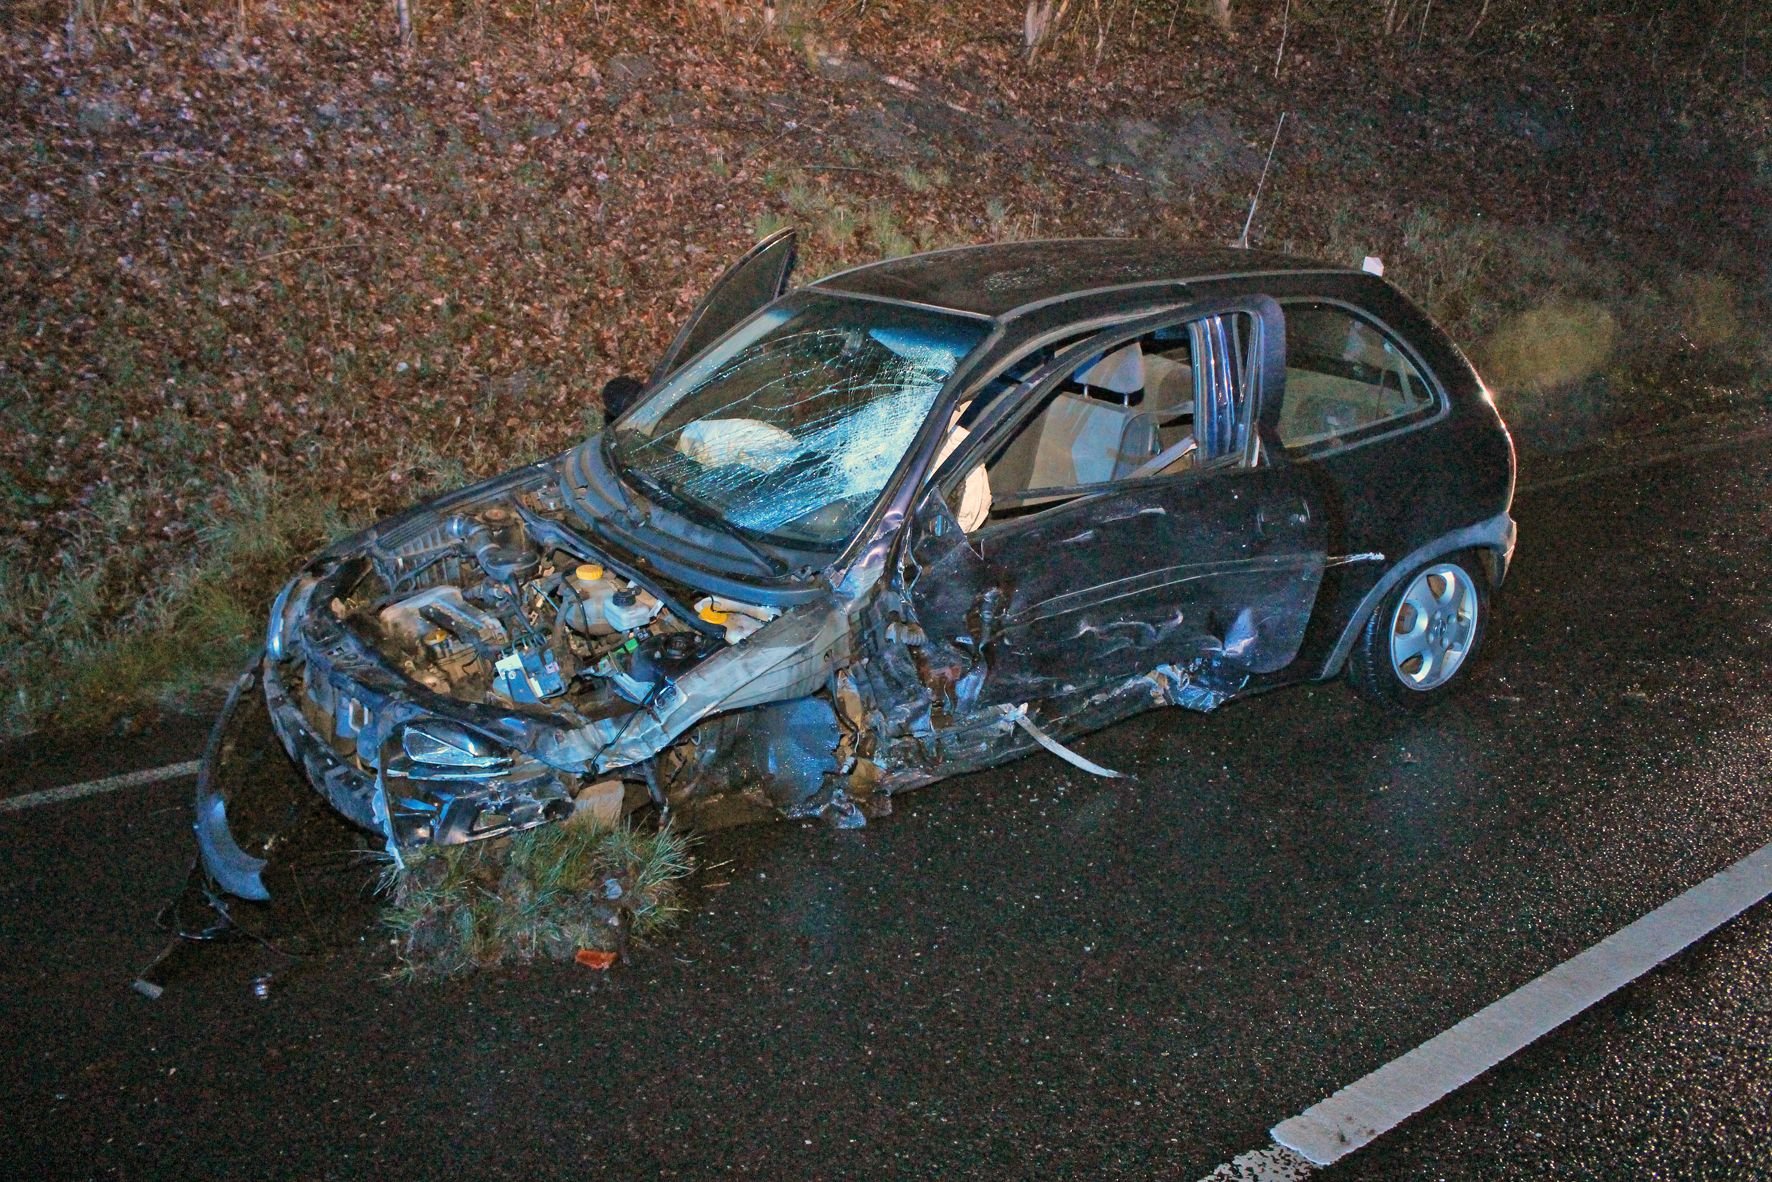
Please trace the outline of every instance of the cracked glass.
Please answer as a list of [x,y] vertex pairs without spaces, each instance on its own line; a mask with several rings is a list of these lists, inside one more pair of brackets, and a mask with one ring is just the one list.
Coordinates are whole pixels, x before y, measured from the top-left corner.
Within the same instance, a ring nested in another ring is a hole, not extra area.
[[750,533],[792,544],[837,545],[848,539],[864,519],[917,435],[945,381],[989,331],[984,321],[884,303],[813,296],[766,309],[670,380],[621,421],[613,443],[614,457],[643,493],[649,484],[682,509],[713,515]]

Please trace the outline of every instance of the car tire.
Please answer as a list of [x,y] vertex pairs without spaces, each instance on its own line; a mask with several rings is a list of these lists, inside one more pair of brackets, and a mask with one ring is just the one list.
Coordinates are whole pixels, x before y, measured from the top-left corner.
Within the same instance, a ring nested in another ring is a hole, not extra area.
[[1470,671],[1486,631],[1490,607],[1488,582],[1480,564],[1471,555],[1454,555],[1433,560],[1410,572],[1388,593],[1364,623],[1349,658],[1347,676],[1357,691],[1369,700],[1403,711],[1422,711],[1442,701]]

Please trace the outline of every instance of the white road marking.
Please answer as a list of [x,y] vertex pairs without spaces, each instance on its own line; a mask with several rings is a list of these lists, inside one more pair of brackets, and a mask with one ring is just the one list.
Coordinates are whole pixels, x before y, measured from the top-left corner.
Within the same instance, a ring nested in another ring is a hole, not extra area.
[[[1412,1050],[1270,1130],[1275,1146],[1245,1154],[1207,1175],[1203,1182],[1305,1178],[1311,1165],[1326,1166],[1364,1146],[1615,991],[1627,985],[1772,894],[1772,848],[1769,844]],[[1305,1173],[1274,1173],[1296,1159],[1305,1163]]]
[[1298,1154],[1281,1146],[1272,1146],[1263,1149],[1247,1152],[1220,1166],[1200,1182],[1301,1182],[1312,1174],[1316,1167]]
[[192,760],[182,763],[127,773],[111,777],[0,799],[0,813],[15,811],[196,775],[201,761]]
[[1729,438],[1674,451],[1585,470],[1518,486],[1515,491],[1515,497],[1545,490],[1588,481],[1593,479],[1732,448],[1772,437],[1772,428],[1749,431]]

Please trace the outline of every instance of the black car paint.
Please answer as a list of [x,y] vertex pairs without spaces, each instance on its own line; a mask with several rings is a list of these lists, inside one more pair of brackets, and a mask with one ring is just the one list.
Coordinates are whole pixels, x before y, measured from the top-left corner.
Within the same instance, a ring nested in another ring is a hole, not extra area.
[[[1109,239],[969,248],[860,267],[813,285],[828,294],[933,307],[993,320],[991,334],[953,375],[863,527],[838,559],[769,579],[725,538],[636,497],[597,462],[596,438],[560,457],[423,505],[332,548],[310,568],[331,576],[379,539],[422,526],[443,511],[556,481],[579,531],[544,521],[642,575],[647,569],[696,589],[782,605],[809,639],[811,611],[848,629],[850,639],[818,649],[835,663],[822,689],[698,721],[643,763],[651,784],[676,772],[669,803],[710,817],[740,796],[738,816],[821,814],[847,824],[886,808],[891,793],[1017,756],[1034,745],[1012,722],[1021,702],[1050,734],[1071,737],[1160,704],[1209,709],[1237,694],[1337,673],[1349,640],[1380,593],[1420,562],[1468,547],[1481,550],[1498,585],[1511,552],[1512,444],[1481,383],[1454,344],[1390,285],[1372,276],[1291,258],[1230,250],[1187,251]],[[1007,528],[965,537],[939,496],[961,457],[933,473],[948,416],[992,379],[1043,347],[1125,335],[1130,322],[1155,316],[1175,320],[1240,303],[1309,299],[1350,303],[1406,342],[1443,404],[1429,419],[1312,454],[1286,456],[1272,430],[1284,381],[1283,329],[1264,334],[1259,352],[1260,466],[1138,481],[1090,493]],[[324,675],[344,678],[371,700],[380,743],[405,719],[428,715],[465,720],[531,753],[562,737],[560,718],[544,709],[458,701],[406,683],[322,619],[308,645]],[[257,884],[209,855],[231,845],[224,812],[200,792],[198,834],[206,865],[230,891]],[[686,326],[708,347],[743,319],[741,306],[705,315],[723,291],[716,287]],[[790,262],[779,239],[746,257],[766,272],[754,299],[781,290]],[[285,744],[300,760],[299,712],[279,686]],[[835,748],[805,751],[792,723],[810,719],[811,735],[837,735]],[[1135,579],[1131,596],[1096,595],[1104,576]],[[361,791],[335,805],[362,824]],[[746,735],[747,717],[778,741]],[[679,344],[659,367],[688,360]],[[203,792],[225,793],[212,771]]]

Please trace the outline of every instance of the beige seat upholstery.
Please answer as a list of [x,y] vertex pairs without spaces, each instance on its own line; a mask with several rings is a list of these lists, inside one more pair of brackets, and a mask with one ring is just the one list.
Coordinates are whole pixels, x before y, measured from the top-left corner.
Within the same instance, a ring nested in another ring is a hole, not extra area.
[[1085,388],[1103,390],[1116,395],[1130,396],[1146,388],[1147,376],[1145,355],[1138,341],[1133,341],[1110,352],[1074,375],[1074,380]]
[[[1010,445],[991,468],[991,487],[996,494],[1007,497],[1048,488],[1075,488],[1146,474],[1152,459],[1170,452],[1192,433],[1188,418],[1194,403],[1194,378],[1190,365],[1158,354],[1147,354],[1136,340],[1110,353],[1077,372],[1073,379],[1089,393],[1056,394],[1037,420]],[[1128,399],[1143,392],[1137,407],[1113,401],[1114,397]],[[1037,503],[1018,497],[1021,504]]]
[[1152,411],[1167,411],[1178,408],[1191,407],[1194,397],[1192,368],[1188,364],[1155,354],[1146,354],[1144,361],[1146,375],[1144,409]]

